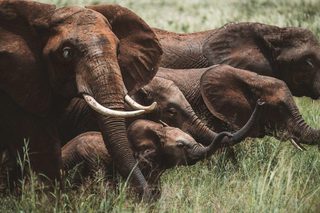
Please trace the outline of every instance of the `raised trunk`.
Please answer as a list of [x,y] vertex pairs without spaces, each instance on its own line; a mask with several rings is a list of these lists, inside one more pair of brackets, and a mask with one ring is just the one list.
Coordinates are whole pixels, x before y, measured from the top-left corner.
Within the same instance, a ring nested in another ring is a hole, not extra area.
[[[206,146],[211,145],[212,140],[216,137],[217,133],[216,133],[211,130],[193,113],[192,116],[192,125],[188,127],[186,131],[187,131],[200,143]],[[247,133],[250,129],[251,127],[258,118],[260,112],[260,108],[263,104],[262,102],[258,101],[254,111],[245,126],[239,130],[236,134],[233,135],[232,141],[225,139],[222,142],[222,144],[228,144],[233,145],[240,142],[241,141],[245,138]]]
[[[258,100],[255,108],[254,111],[249,119],[245,125],[239,130],[233,134],[232,134],[228,132],[222,132],[216,135],[214,139],[210,144],[209,146],[205,147],[203,147],[199,145],[194,146],[192,151],[192,155],[196,157],[197,161],[210,156],[219,148],[220,148],[225,145],[233,145],[239,142],[244,139],[250,130],[254,123],[258,120],[261,111],[261,107],[265,103]],[[224,137],[227,136],[229,137]]]

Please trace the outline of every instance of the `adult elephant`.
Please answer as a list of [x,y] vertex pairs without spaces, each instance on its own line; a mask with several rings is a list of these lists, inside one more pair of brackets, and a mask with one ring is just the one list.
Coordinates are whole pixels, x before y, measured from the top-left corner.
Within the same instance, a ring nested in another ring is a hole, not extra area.
[[186,34],[181,34],[155,29],[157,35],[164,51],[160,65],[161,67],[182,69],[193,68],[202,68],[217,64],[227,64],[237,68],[251,71],[261,75],[271,76],[284,81],[287,85],[294,96],[307,96],[317,100],[320,95],[320,45],[318,40],[312,32],[306,29],[294,27],[285,27],[281,28],[275,26],[257,23],[231,23],[217,29],[194,33]]
[[253,137],[262,137],[266,135],[274,136],[281,140],[290,140],[298,149],[304,149],[299,143],[312,145],[319,144],[320,138],[320,131],[312,128],[303,119],[286,84],[282,81],[272,77],[264,76],[244,70],[232,67],[228,65],[215,65],[209,68],[197,69],[174,69],[160,68],[156,76],[160,77],[173,81],[179,88],[196,113],[206,124],[210,129],[214,129],[219,132],[228,129],[239,129],[246,121],[249,117],[258,98],[261,98],[265,103],[259,121],[251,130],[248,136]]
[[103,135],[105,143],[121,175],[127,178],[132,170],[131,180],[139,192],[145,192],[146,197],[151,195],[144,177],[139,169],[135,167],[136,161],[133,156],[127,138],[124,117],[135,116],[146,112],[143,109],[130,112],[124,112],[124,100],[128,90],[132,93],[152,79],[156,72],[160,56],[162,52],[155,34],[144,21],[131,11],[116,5],[103,5],[84,8],[78,7],[65,7],[57,9],[52,5],[30,1],[14,0],[0,0],[0,94],[1,98],[0,115],[1,122],[0,131],[2,141],[1,147],[8,148],[13,156],[17,157],[17,150],[21,154],[24,138],[29,140],[30,161],[33,169],[44,174],[52,179],[59,178],[59,171],[61,167],[60,139],[56,130],[57,118],[65,105],[69,102],[71,98],[79,95],[84,98],[89,106],[95,111],[95,118]]
[[[131,119],[127,119],[127,126],[139,118],[147,119],[156,122],[161,122],[166,125],[179,128],[183,131],[188,133],[198,142],[204,145],[208,146],[217,135],[214,131],[207,127],[205,123],[197,116],[192,107],[183,94],[173,81],[160,77],[154,77],[148,84],[140,89],[133,95],[133,99],[137,102],[146,105],[151,105],[156,102],[158,104],[153,111],[148,113]],[[89,131],[98,131],[99,127],[94,117],[93,113],[83,99],[74,98],[65,110],[60,120],[59,131],[64,141],[68,141],[80,134]],[[246,135],[243,137],[238,137],[237,140],[233,140],[233,144],[238,143],[243,140]],[[248,120],[251,120],[258,116],[254,112],[251,119],[249,114]],[[229,139],[225,138],[223,144],[230,144]],[[257,105],[262,105],[262,102],[258,102]]]

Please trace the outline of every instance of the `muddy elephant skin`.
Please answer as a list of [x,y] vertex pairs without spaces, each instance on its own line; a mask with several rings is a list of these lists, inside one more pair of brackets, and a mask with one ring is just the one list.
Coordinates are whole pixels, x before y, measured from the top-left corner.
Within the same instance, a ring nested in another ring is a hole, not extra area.
[[307,96],[317,100],[320,95],[320,45],[318,40],[312,32],[304,28],[292,27],[285,27],[281,28],[275,26],[257,23],[231,23],[217,29],[194,33],[184,34],[175,33],[157,29],[155,31],[161,43],[164,53],[161,62],[161,67],[180,69],[197,68],[202,68],[211,66],[217,64],[227,64],[237,68],[248,70],[262,75],[271,76],[283,80],[287,85],[294,96]]
[[[242,130],[234,134],[226,132],[219,133],[211,143],[206,147],[198,143],[188,134],[177,128],[162,125],[162,124],[147,120],[139,119],[132,123],[128,128],[128,137],[130,142],[130,146],[138,162],[138,166],[147,179],[149,185],[159,186],[159,179],[161,175],[165,170],[176,166],[185,165],[192,165],[199,161],[212,155],[220,145],[225,137],[232,138],[239,134]],[[113,159],[104,145],[103,138],[100,132],[86,132],[73,139],[62,147],[62,153],[63,169],[67,172],[76,167],[77,175],[74,179],[80,183],[87,177],[93,174],[98,169],[104,169],[106,177],[112,180]]]
[[144,177],[139,169],[134,169],[135,160],[130,149],[126,133],[125,118],[145,113],[145,110],[124,111],[124,103],[128,93],[133,93],[152,79],[156,72],[162,51],[155,35],[151,29],[142,19],[132,12],[122,7],[115,5],[104,5],[85,7],[63,7],[57,9],[54,5],[38,3],[33,1],[0,0],[0,82],[1,110],[0,115],[1,123],[0,130],[3,146],[9,149],[14,157],[20,152],[25,138],[29,140],[30,158],[32,167],[36,172],[40,172],[52,179],[60,179],[61,158],[60,147],[61,139],[57,132],[57,118],[73,97],[83,97],[95,113],[94,117],[103,136],[106,145],[120,174],[126,178],[133,169],[132,182],[141,194],[145,192],[146,198],[150,194]]
[[261,115],[258,122],[251,130],[248,136],[253,137],[263,137],[266,135],[274,136],[281,140],[292,140],[299,143],[314,145],[319,143],[320,135],[319,130],[314,129],[307,124],[302,117],[286,84],[281,80],[271,77],[260,75],[255,73],[225,65],[215,65],[209,68],[197,69],[176,69],[160,68],[156,76],[160,77],[173,81],[181,91],[196,113],[202,120],[206,121],[206,125],[211,129],[215,129],[219,132],[224,130],[237,129],[246,122],[253,110],[256,100],[260,97],[265,103]]
[[[157,103],[157,108],[152,112],[139,117],[157,122],[161,122],[166,125],[179,128],[185,132],[190,134],[196,141],[204,145],[208,146],[217,135],[212,129],[208,128],[205,124],[196,114],[182,92],[180,90],[173,81],[160,77],[154,77],[151,82],[136,92],[133,97],[136,101],[145,105],[149,105],[155,102]],[[60,132],[63,138],[67,141],[80,134],[89,131],[98,131],[98,126],[89,108],[82,99],[75,98],[70,103],[63,115],[60,122]],[[240,137],[232,143],[237,143],[243,140],[248,135],[244,135]],[[127,119],[127,125],[129,125],[138,118]],[[224,139],[224,144],[230,143],[229,139]],[[251,117],[257,119],[253,113]],[[248,120],[243,123],[244,124],[249,120],[248,116]]]

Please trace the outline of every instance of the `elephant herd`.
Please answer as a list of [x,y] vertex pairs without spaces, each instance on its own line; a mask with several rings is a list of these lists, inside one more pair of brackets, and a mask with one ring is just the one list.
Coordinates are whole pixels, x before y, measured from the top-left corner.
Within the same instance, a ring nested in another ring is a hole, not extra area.
[[51,180],[61,180],[61,170],[68,171],[79,165],[75,182],[81,183],[82,178],[89,176],[98,168],[103,168],[107,177],[113,179],[113,167],[123,177],[129,179],[132,187],[144,199],[149,200],[159,194],[159,178],[166,169],[181,165],[191,165],[214,154],[219,149],[224,148],[233,152],[232,145],[237,144],[247,137],[263,137],[267,135],[275,137],[281,141],[290,141],[297,149],[304,149],[302,144],[319,145],[320,131],[309,126],[302,117],[292,96],[306,96],[317,100],[320,96],[320,45],[314,34],[307,29],[292,27],[279,27],[256,23],[232,23],[217,29],[197,33],[181,34],[152,28],[135,13],[118,5],[99,5],[84,7],[63,7],[26,0],[0,0],[0,138],[0,151],[8,153],[13,163],[6,171],[9,189],[15,189],[21,176],[17,160],[27,142],[29,151],[30,165],[35,172],[43,174]]

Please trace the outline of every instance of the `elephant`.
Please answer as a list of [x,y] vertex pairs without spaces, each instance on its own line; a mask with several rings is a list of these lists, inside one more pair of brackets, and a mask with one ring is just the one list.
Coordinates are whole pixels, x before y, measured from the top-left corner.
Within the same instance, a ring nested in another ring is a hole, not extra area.
[[[138,119],[128,126],[128,136],[130,144],[138,163],[138,166],[146,178],[149,184],[156,187],[159,186],[159,179],[162,173],[167,169],[182,165],[192,165],[201,160],[209,157],[215,152],[222,142],[224,137],[233,138],[238,138],[247,133],[247,126],[233,134],[226,132],[222,132],[216,135],[216,136],[209,145],[205,147],[197,142],[188,134],[178,128],[167,126],[148,120]],[[113,174],[112,170],[112,166],[113,159],[104,145],[104,141],[100,132],[86,132],[73,139],[62,147],[62,157],[63,167],[66,172],[76,168],[76,174],[74,180],[78,184],[91,175],[98,169],[104,169],[106,179],[112,179]]]
[[[152,103],[157,103],[156,107],[152,112],[133,118],[128,118],[126,122],[128,126],[137,119],[146,119],[156,122],[160,122],[165,125],[179,128],[183,131],[190,134],[196,141],[204,145],[208,146],[217,135],[212,129],[208,128],[204,122],[198,117],[187,100],[184,95],[171,79],[170,80],[156,76],[148,84],[137,91],[132,97],[137,102],[146,105],[152,105]],[[98,126],[90,109],[83,99],[75,98],[66,109],[60,121],[60,130],[61,136],[66,142],[78,135],[88,131],[98,131]],[[260,114],[260,109],[264,103],[258,101],[257,108],[247,120],[258,120]],[[232,142],[234,144],[241,142],[244,138],[244,137]],[[223,144],[229,144],[231,143],[226,137]]]
[[196,113],[206,124],[211,129],[215,129],[217,132],[227,130],[236,130],[244,124],[253,110],[255,103],[258,98],[262,99],[265,103],[258,121],[247,135],[249,137],[263,137],[267,135],[273,136],[281,140],[289,140],[297,148],[301,150],[305,148],[300,144],[305,144],[314,145],[319,144],[320,138],[320,131],[311,127],[305,122],[296,105],[289,89],[283,81],[272,77],[260,75],[249,71],[233,67],[229,65],[215,65],[211,67],[199,69],[176,69],[160,68],[155,77],[161,77],[173,81],[179,88]]
[[[216,134],[205,125],[195,113],[183,94],[173,81],[158,77],[154,77],[148,84],[140,89],[132,96],[135,101],[143,104],[148,103],[147,105],[157,102],[156,109],[149,113],[132,118],[128,118],[126,121],[126,125],[128,126],[137,119],[147,119],[156,122],[160,122],[166,125],[179,128],[184,131],[190,134],[195,140],[204,145],[209,145]],[[61,119],[59,127],[60,127],[60,131],[63,141],[68,141],[80,134],[89,131],[98,131],[99,129],[98,125],[90,108],[83,99],[74,98],[66,109]]]
[[179,69],[202,68],[208,67],[217,64],[227,64],[234,67],[254,72],[258,74],[274,77],[284,81],[287,85],[294,96],[306,96],[314,99],[318,99],[320,95],[320,45],[318,39],[310,30],[297,27],[280,27],[258,23],[248,23],[230,23],[220,28],[201,32],[181,34],[158,29],[154,29],[158,37],[164,51],[160,65],[162,67]]
[[[123,177],[128,177],[131,171],[130,181],[140,195],[146,199],[151,198],[151,192],[144,177],[139,168],[135,167],[136,161],[130,148],[126,132],[125,118],[147,113],[153,106],[142,106],[133,102],[129,95],[133,93],[152,79],[156,73],[162,52],[160,45],[153,31],[143,20],[130,10],[117,5],[105,5],[82,7],[63,7],[57,9],[54,5],[25,0],[0,0],[0,96],[1,100],[0,125],[1,147],[9,150],[14,159],[21,152],[25,138],[28,142],[31,168],[36,172],[44,174],[51,180],[60,180],[60,171],[62,167],[60,146],[62,142],[57,130],[58,118],[73,97],[82,97],[94,112],[94,118],[98,124],[107,148],[115,163],[117,169]],[[124,111],[125,100],[133,106],[141,106],[140,110]],[[11,176],[15,179],[21,176],[15,169]]]

